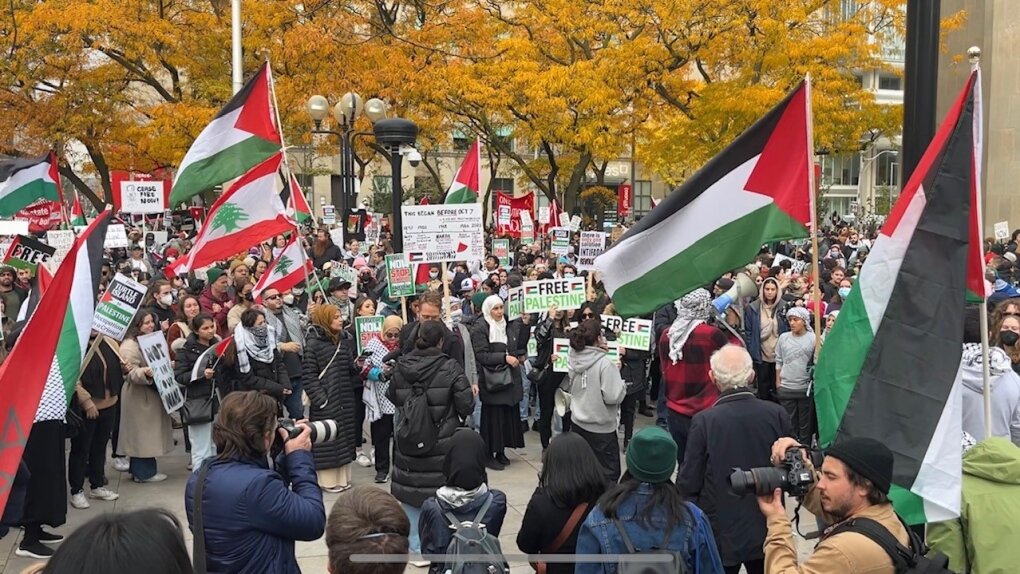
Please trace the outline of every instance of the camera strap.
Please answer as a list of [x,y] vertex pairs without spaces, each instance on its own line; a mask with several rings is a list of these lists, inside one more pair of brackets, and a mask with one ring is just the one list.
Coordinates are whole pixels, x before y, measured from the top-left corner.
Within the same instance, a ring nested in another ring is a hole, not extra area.
[[794,519],[793,521],[796,533],[806,540],[811,540],[820,538],[824,532],[820,529],[819,529],[814,532],[809,533],[805,535],[800,530],[800,511],[803,506],[803,500],[799,500],[794,512]]

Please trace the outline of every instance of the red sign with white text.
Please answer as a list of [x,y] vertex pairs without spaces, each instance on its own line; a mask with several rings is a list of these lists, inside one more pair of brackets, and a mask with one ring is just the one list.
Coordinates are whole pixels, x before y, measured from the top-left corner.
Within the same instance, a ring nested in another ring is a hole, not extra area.
[[18,220],[29,221],[29,233],[39,233],[52,229],[61,223],[62,219],[61,206],[63,205],[59,202],[45,201],[40,201],[26,207],[15,214],[13,219]]
[[[517,197],[497,191],[496,198],[495,213],[497,225],[496,230],[496,236],[508,236],[516,238],[521,238],[521,212],[526,211],[534,218],[534,209],[535,197],[533,192],[521,197]],[[509,219],[505,216],[509,209]],[[500,217],[501,208],[503,213]]]
[[618,217],[621,219],[629,215],[633,199],[632,192],[632,186],[629,184],[622,184],[618,186]]

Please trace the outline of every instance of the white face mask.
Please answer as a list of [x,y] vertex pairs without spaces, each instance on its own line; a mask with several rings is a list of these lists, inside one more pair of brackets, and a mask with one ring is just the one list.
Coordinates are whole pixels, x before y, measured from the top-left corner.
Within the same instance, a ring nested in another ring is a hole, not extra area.
[[438,277],[439,273],[437,272],[430,272],[429,274],[430,278],[434,279]]
[[160,297],[160,302],[165,306],[169,307],[173,302],[173,298],[172,294],[167,294]]
[[564,278],[572,278],[575,276],[574,273],[569,272],[565,272],[563,275]]
[[292,305],[294,302],[294,295],[290,294],[285,294],[283,297],[283,302],[288,305]]
[[300,288],[294,288],[293,290],[292,288],[292,292],[295,296],[299,296],[303,294],[304,290]]

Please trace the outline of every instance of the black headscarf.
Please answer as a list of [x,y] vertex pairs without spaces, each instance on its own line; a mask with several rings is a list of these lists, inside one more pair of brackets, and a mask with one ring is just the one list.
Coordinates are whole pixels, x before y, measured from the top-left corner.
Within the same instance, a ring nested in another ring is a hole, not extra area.
[[487,477],[485,469],[486,459],[486,449],[484,441],[479,434],[468,429],[458,429],[451,438],[448,450],[444,460],[443,471],[446,478],[445,484],[465,490],[474,490],[487,481]]

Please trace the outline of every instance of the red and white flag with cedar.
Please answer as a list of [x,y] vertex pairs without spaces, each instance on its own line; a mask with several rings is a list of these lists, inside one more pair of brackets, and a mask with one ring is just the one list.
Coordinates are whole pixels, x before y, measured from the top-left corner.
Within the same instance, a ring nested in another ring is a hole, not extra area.
[[477,201],[480,184],[480,140],[476,139],[468,151],[446,195],[444,204],[456,204],[473,203]]
[[295,229],[297,224],[287,213],[279,193],[281,185],[279,173],[283,155],[278,153],[253,168],[237,181],[214,203],[188,254],[167,268],[167,275],[173,277],[229,258],[253,245]]
[[290,289],[299,283],[305,280],[312,270],[312,261],[308,259],[304,250],[301,245],[299,234],[294,233],[288,243],[281,252],[271,263],[269,267],[255,286],[252,294],[256,302],[261,302],[261,293],[268,288],[273,288],[281,292]]

